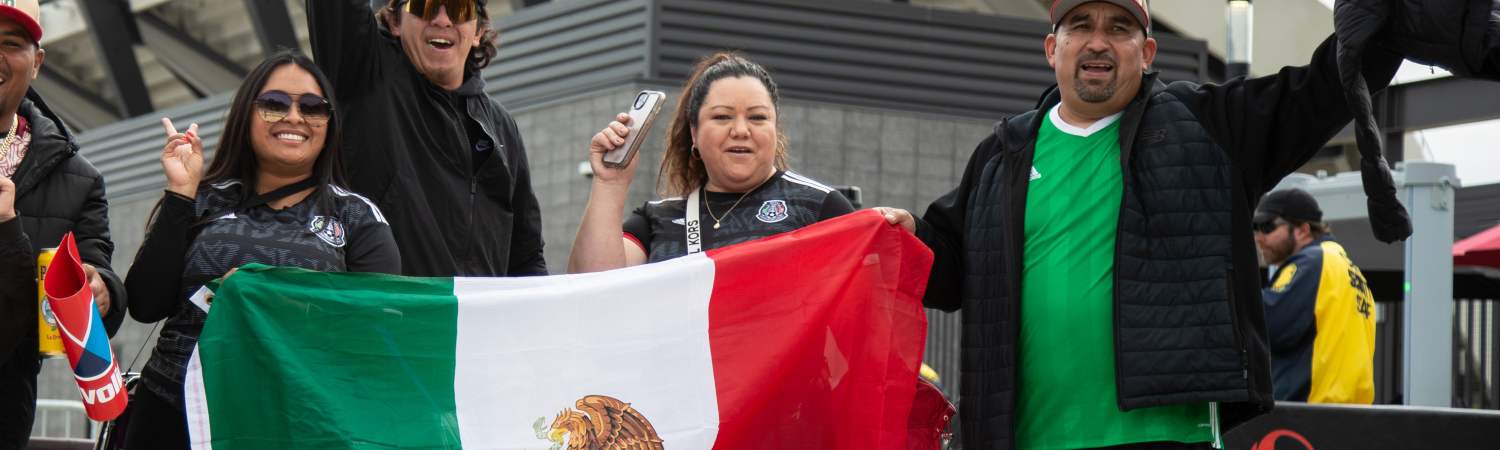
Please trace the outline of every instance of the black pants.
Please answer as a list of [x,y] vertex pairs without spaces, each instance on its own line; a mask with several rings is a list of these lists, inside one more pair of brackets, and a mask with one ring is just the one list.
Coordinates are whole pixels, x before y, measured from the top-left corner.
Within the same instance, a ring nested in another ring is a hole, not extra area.
[[184,404],[180,401],[172,402],[162,398],[141,385],[128,403],[131,411],[125,439],[127,449],[155,449],[168,450],[181,449],[185,450],[189,448],[188,435]]
[[1166,441],[1167,442],[1152,442],[1138,443],[1106,447],[1099,448],[1098,450],[1209,450],[1213,449],[1211,442],[1190,443],[1186,443]]

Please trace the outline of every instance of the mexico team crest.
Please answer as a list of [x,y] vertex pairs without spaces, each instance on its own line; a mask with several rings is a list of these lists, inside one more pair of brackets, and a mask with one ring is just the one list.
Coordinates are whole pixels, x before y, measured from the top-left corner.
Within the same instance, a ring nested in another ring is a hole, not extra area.
[[784,200],[768,200],[763,203],[759,209],[756,218],[766,223],[774,223],[779,222],[788,218],[788,206]]
[[663,441],[643,414],[621,400],[602,395],[588,395],[576,401],[575,409],[562,409],[550,425],[546,425],[545,417],[540,418],[532,425],[538,439],[552,442],[551,450],[635,449],[644,450],[663,450]]
[[345,230],[342,224],[332,217],[324,216],[316,216],[310,221],[308,231],[313,233],[320,239],[326,243],[334,247],[343,247],[346,242],[346,237]]

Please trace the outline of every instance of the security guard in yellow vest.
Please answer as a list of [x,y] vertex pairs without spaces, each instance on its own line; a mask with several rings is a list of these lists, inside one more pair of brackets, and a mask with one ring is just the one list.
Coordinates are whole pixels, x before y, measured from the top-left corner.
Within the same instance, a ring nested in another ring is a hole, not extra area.
[[1334,241],[1322,219],[1322,212],[1312,196],[1299,188],[1270,192],[1262,199],[1252,222],[1256,240],[1264,261],[1274,267],[1270,286],[1262,291],[1271,354],[1275,400],[1314,402],[1371,404],[1374,397],[1373,368],[1376,321],[1374,301],[1362,272],[1353,264],[1342,246]]

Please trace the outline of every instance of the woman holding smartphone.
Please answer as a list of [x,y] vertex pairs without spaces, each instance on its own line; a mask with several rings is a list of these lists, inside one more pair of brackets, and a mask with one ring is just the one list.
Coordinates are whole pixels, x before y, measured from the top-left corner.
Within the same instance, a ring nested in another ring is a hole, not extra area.
[[161,161],[169,186],[148,226],[148,233],[125,282],[130,297],[129,314],[142,324],[167,319],[142,378],[142,385],[131,399],[126,448],[159,449],[188,448],[188,435],[182,396],[185,368],[207,315],[187,298],[205,283],[249,262],[326,271],[400,272],[400,258],[389,226],[373,203],[340,187],[339,149],[340,125],[327,79],[308,57],[285,51],[270,56],[249,74],[233,99],[219,147],[206,176],[202,174],[203,151],[195,126],[180,134],[163,118],[168,134]]
[[658,185],[669,198],[649,202],[622,218],[628,191],[637,165],[630,161],[621,169],[603,165],[602,156],[627,142],[630,117],[623,113],[590,140],[589,157],[594,173],[592,191],[570,258],[569,271],[575,273],[607,270],[669,259],[786,232],[854,211],[851,203],[836,190],[788,169],[786,140],[778,125],[779,90],[766,69],[735,52],[718,52],[700,61],[683,87],[669,132]]

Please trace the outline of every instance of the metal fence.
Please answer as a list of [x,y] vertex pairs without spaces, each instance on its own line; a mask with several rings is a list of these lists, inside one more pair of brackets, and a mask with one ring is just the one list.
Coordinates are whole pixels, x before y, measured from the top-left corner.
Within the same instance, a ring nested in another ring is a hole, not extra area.
[[1500,335],[1495,328],[1500,322],[1500,299],[1455,299],[1454,319],[1453,368],[1454,378],[1453,406],[1463,408],[1500,409],[1500,384],[1496,383],[1500,374],[1500,358],[1495,357],[1500,343]]
[[55,438],[92,439],[96,437],[98,428],[95,423],[87,418],[84,406],[80,401],[59,400],[51,399],[38,399],[36,407],[36,412],[31,436],[35,438]]

